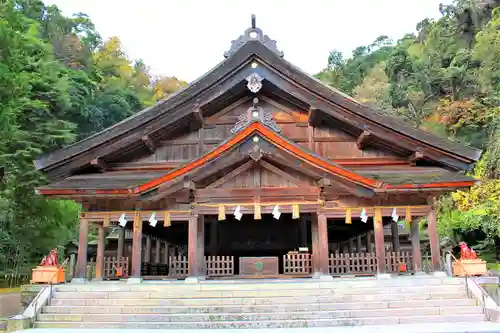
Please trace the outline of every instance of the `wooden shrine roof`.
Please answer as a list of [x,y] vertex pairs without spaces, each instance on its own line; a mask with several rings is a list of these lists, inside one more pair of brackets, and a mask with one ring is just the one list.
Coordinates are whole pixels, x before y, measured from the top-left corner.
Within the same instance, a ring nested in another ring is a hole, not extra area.
[[[43,171],[59,170],[56,174],[69,176],[72,171],[89,164],[91,160],[102,157],[141,143],[145,137],[163,134],[176,127],[178,123],[191,121],[199,126],[203,123],[204,109],[212,101],[231,91],[236,86],[242,84],[247,76],[256,71],[270,84],[292,95],[310,108],[314,112],[336,119],[360,130],[369,131],[373,137],[414,152],[421,151],[426,157],[461,170],[469,169],[473,163],[479,159],[481,154],[480,150],[462,145],[410,127],[359,103],[352,98],[322,83],[283,59],[275,44],[258,29],[254,29],[259,34],[257,39],[248,38],[249,29],[245,33],[247,37],[233,42],[233,47],[224,61],[184,89],[148,108],[88,138],[67,147],[46,155],[35,161],[36,168]],[[256,60],[261,66],[255,70],[249,65]]]
[[408,188],[419,187],[414,184],[422,184],[424,188],[449,187],[469,187],[476,181],[472,178],[448,171],[439,173],[431,169],[431,173],[425,173],[421,172],[412,174],[402,170],[403,174],[394,172],[390,173],[367,171],[353,171],[340,166],[329,160],[322,157],[291,141],[269,128],[258,120],[253,120],[232,137],[203,156],[173,170],[169,172],[161,171],[140,172],[134,171],[106,172],[108,173],[71,176],[62,181],[38,188],[39,194],[50,195],[80,195],[89,194],[112,195],[140,195],[156,189],[166,183],[172,186],[176,181],[185,181],[187,175],[213,161],[221,159],[226,152],[233,151],[251,137],[255,138],[257,134],[278,148],[338,178],[345,180],[363,188],[374,190],[396,188],[393,184]]

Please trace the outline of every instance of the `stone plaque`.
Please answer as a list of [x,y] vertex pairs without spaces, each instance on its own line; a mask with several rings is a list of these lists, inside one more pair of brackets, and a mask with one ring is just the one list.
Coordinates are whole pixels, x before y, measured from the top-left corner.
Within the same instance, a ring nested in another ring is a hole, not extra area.
[[279,265],[277,257],[240,257],[239,262],[239,274],[242,275],[255,276],[278,275],[279,271]]

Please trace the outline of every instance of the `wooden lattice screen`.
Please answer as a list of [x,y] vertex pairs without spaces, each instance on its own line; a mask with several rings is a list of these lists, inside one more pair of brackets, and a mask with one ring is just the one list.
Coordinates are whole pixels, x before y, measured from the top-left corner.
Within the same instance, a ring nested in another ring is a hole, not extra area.
[[121,269],[122,273],[122,277],[128,277],[129,273],[129,258],[127,257],[123,257],[119,258],[115,257],[105,257],[104,260],[104,278],[112,278],[116,277],[116,268],[117,268]]
[[311,274],[312,268],[312,258],[311,254],[307,253],[298,253],[296,254],[287,254],[283,256],[283,265],[284,269],[283,271],[285,275],[304,275]]
[[234,256],[206,256],[205,258],[206,268],[206,272],[207,276],[215,277],[218,276],[230,276],[234,275]]
[[188,260],[187,256],[181,255],[177,255],[179,256],[170,256],[169,265],[169,276],[178,277],[184,277],[188,275]]
[[329,269],[331,275],[354,274],[376,274],[377,270],[377,259],[375,253],[336,253],[330,254],[329,261]]
[[413,271],[413,266],[412,253],[407,251],[403,251],[399,252],[386,252],[386,268],[388,273],[400,273],[400,264],[404,264],[407,272]]

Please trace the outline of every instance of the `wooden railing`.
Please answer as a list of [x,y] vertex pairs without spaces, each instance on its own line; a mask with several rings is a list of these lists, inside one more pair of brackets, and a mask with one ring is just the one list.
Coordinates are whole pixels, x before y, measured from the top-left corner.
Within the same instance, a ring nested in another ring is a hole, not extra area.
[[176,256],[170,256],[169,261],[169,276],[176,277],[184,277],[188,275],[188,257],[183,255],[178,255]]
[[[405,251],[401,251],[399,252],[386,252],[385,258],[386,260],[386,268],[388,273],[412,272],[414,270],[413,266],[412,253]],[[404,272],[403,270],[404,267]]]
[[212,277],[230,276],[234,275],[234,256],[206,256],[205,258],[206,268],[206,272],[207,276]]
[[311,254],[307,253],[298,253],[296,254],[287,254],[283,256],[283,273],[286,275],[306,275],[311,274],[312,268],[312,258]]
[[129,277],[129,257],[119,257],[121,258],[113,257],[104,257],[104,278],[108,279],[117,277],[117,269],[120,269],[122,277]]
[[335,254],[330,254],[329,261],[330,275],[356,274],[377,274],[377,259],[375,253],[333,253]]

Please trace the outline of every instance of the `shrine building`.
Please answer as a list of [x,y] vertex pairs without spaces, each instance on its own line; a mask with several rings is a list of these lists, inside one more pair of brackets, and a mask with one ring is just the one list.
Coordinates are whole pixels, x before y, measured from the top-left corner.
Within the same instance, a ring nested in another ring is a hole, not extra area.
[[[436,225],[436,199],[443,194],[472,186],[477,181],[465,174],[480,157],[481,151],[420,131],[383,114],[324,84],[287,61],[277,45],[257,27],[253,16],[251,27],[232,43],[222,62],[184,89],[146,109],[88,138],[42,157],[35,162],[36,168],[45,174],[50,182],[36,191],[45,197],[70,199],[82,204],[79,226],[79,246],[74,278],[79,282],[89,277],[97,280],[115,277],[117,267],[131,282],[146,279],[185,279],[195,282],[201,279],[260,277],[302,277],[325,278],[346,274],[361,275],[421,272],[424,268],[422,253],[429,253],[428,271],[442,271],[440,248]],[[89,226],[98,229],[97,252],[94,260],[87,255]],[[428,249],[421,246],[419,229],[428,232]],[[95,267],[92,273],[87,272],[87,267]]]

